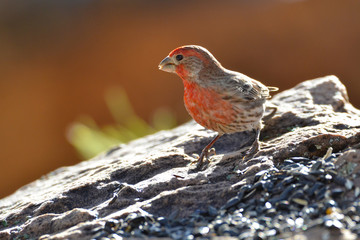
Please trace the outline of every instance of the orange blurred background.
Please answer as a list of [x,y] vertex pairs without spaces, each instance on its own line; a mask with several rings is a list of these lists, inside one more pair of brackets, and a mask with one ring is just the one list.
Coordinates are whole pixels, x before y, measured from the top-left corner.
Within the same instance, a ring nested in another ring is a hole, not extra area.
[[166,107],[175,111],[179,124],[189,119],[182,102],[182,83],[178,77],[158,70],[156,65],[173,49],[181,45],[190,44],[202,45],[210,50],[225,67],[239,71],[272,86],[278,86],[282,90],[289,88],[302,81],[330,74],[336,74],[347,86],[351,101],[355,106],[360,107],[360,96],[357,92],[360,85],[360,0],[331,0],[291,1],[287,0],[177,1],[142,0],[122,1],[90,1],[68,0],[64,1],[26,0],[0,1],[0,197],[4,197],[23,185],[61,166],[72,165],[81,160],[66,138],[67,127],[83,114],[92,116],[99,125],[110,124],[114,121],[105,103],[104,96],[107,89],[121,85],[126,91],[137,114],[147,121],[157,108]]

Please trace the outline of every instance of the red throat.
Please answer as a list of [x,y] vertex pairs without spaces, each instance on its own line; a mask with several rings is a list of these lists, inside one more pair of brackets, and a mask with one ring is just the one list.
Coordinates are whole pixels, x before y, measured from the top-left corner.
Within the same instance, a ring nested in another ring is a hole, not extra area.
[[188,73],[188,72],[182,64],[179,64],[176,68],[176,72],[179,77],[183,79],[183,81],[188,81],[185,79],[187,79],[189,74]]

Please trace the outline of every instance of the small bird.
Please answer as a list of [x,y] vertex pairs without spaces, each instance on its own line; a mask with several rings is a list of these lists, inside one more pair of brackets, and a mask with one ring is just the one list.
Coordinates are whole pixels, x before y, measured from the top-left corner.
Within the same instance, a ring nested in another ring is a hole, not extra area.
[[[188,112],[196,122],[206,128],[218,132],[217,136],[203,149],[198,159],[197,169],[203,164],[204,157],[208,157],[212,146],[223,134],[247,131],[254,131],[256,134],[256,138],[246,155],[253,156],[259,149],[259,136],[262,125],[261,120],[264,116],[266,100],[270,98],[270,91],[277,91],[279,88],[265,86],[260,82],[240,73],[226,69],[220,63],[208,50],[203,47],[195,45],[187,45],[176,48],[172,52],[159,63],[159,69],[163,71],[177,74],[183,80],[184,90],[184,100],[185,106]],[[276,113],[276,107],[272,107],[273,111],[265,118],[270,118]]]

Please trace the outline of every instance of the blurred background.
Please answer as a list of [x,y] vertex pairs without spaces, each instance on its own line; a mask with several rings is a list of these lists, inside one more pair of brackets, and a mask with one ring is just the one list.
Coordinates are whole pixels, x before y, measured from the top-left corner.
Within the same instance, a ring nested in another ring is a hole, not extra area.
[[[184,44],[197,44],[208,48],[225,67],[239,71],[272,86],[278,86],[282,90],[292,87],[301,81],[331,74],[337,75],[347,87],[351,103],[360,108],[360,96],[357,92],[360,86],[360,0],[313,0],[304,1],[286,0],[178,1],[142,0],[120,1],[93,1],[71,0],[54,1],[36,0],[7,0],[0,3],[0,198],[12,193],[18,188],[61,166],[72,165],[119,141],[125,141],[165,128],[170,128],[190,119],[183,105],[182,98],[183,89],[181,80],[175,75],[159,71],[156,65],[173,49]],[[99,142],[105,145],[99,147]]]

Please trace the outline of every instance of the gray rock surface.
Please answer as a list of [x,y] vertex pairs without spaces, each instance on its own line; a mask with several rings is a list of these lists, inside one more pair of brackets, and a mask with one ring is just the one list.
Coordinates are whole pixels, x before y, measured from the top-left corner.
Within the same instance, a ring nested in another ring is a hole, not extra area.
[[[261,151],[252,159],[243,161],[243,151],[252,143],[254,136],[250,133],[238,133],[221,137],[215,145],[217,155],[211,157],[207,168],[200,171],[194,171],[195,164],[191,164],[195,159],[193,154],[198,154],[202,149],[216,134],[203,128],[192,121],[169,131],[164,131],[118,146],[95,158],[73,166],[60,168],[34,182],[23,187],[10,196],[0,200],[0,239],[24,238],[57,239],[89,239],[93,234],[93,229],[103,226],[107,219],[125,217],[128,213],[143,211],[159,216],[181,217],[188,216],[196,209],[203,209],[210,205],[219,207],[236,194],[240,187],[252,180],[255,173],[281,163],[284,159],[294,156],[316,157],[323,156],[331,146],[335,153],[360,143],[360,112],[349,103],[345,87],[334,75],[306,81],[289,90],[277,94],[270,102],[279,107],[276,115],[267,122],[261,133]],[[351,158],[355,154],[347,154]]]

